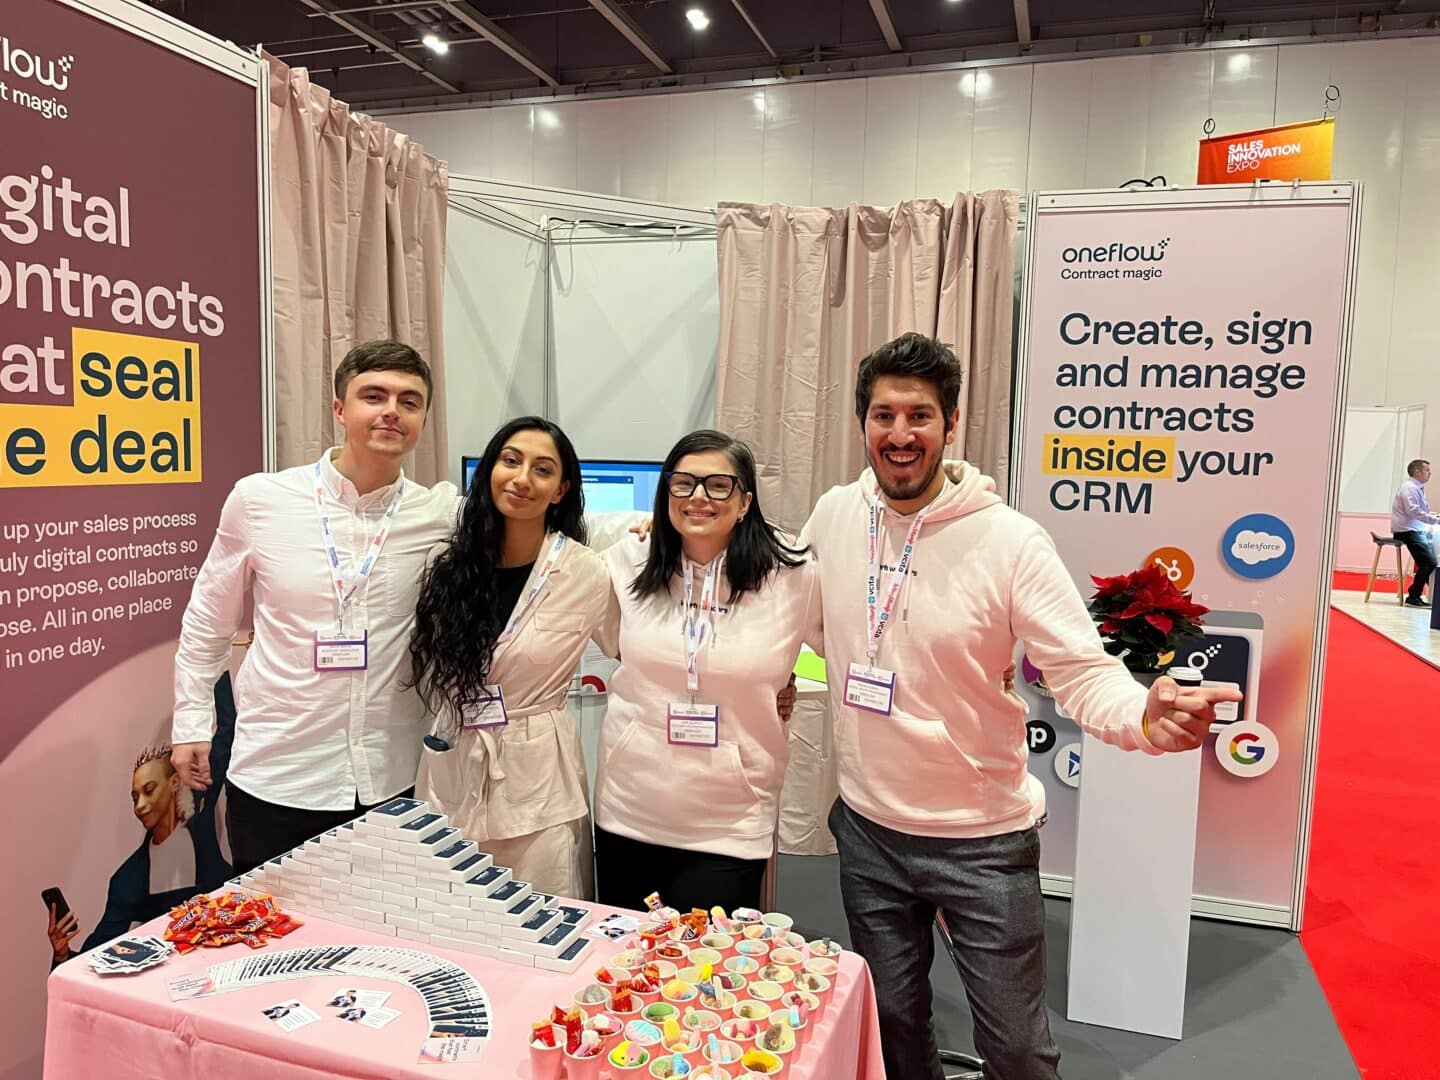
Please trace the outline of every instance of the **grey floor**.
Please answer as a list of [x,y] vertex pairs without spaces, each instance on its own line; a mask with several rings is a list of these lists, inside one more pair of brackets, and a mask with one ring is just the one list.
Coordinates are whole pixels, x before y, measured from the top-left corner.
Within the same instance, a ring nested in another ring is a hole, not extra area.
[[[1180,1042],[1065,1021],[1069,903],[1047,899],[1048,1001],[1053,1031],[1062,1052],[1061,1073],[1067,1080],[1201,1080],[1290,1080],[1349,1080],[1360,1076],[1297,937],[1290,933],[1205,920],[1193,920],[1184,1037]],[[836,857],[779,857],[777,905],[796,919],[796,929],[808,936],[829,935],[849,942],[840,900]],[[937,944],[934,973],[936,1027],[941,1046],[970,1050],[970,1016],[960,981],[943,950]]]

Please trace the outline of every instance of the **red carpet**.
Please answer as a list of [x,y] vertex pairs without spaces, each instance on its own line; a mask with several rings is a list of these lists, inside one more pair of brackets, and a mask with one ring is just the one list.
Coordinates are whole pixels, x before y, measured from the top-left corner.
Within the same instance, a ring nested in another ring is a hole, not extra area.
[[1440,808],[1440,775],[1431,756],[1440,745],[1440,673],[1353,619],[1332,609],[1305,918],[1301,939],[1362,1075],[1369,1080],[1412,1080],[1440,1076],[1440,1052],[1434,1032],[1440,1013],[1440,863],[1437,857],[1437,812]]
[[[1362,573],[1337,570],[1333,572],[1332,588],[1336,590],[1356,591],[1364,592],[1368,578],[1368,573]],[[1392,577],[1386,579],[1377,575],[1375,586],[1376,591],[1393,595],[1395,587],[1392,569]]]

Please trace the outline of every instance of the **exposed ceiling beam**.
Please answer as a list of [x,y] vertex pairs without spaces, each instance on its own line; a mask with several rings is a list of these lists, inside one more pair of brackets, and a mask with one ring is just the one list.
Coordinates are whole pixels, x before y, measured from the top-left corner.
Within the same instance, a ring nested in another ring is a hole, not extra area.
[[778,54],[763,34],[745,7],[742,0],[732,0],[732,4],[747,24],[752,32],[773,59],[778,59]]
[[450,15],[479,34],[542,81],[553,88],[560,87],[559,79],[544,66],[538,57],[519,41],[464,0],[440,0],[439,6]]
[[327,17],[378,50],[386,53],[432,82],[451,93],[461,93],[460,87],[442,78],[421,61],[414,58],[389,37],[350,15],[341,14],[328,0],[299,0],[304,6]]
[[888,48],[893,52],[901,51],[902,45],[894,24],[893,14],[890,9],[889,0],[869,0],[871,8],[883,34]]
[[660,55],[657,48],[649,37],[630,15],[618,6],[614,0],[589,0],[590,4],[608,21],[663,74],[673,74],[673,69]]
[[1014,8],[1018,43],[1023,46],[1031,44],[1033,39],[1032,26],[1028,6],[1028,0],[1014,0]]

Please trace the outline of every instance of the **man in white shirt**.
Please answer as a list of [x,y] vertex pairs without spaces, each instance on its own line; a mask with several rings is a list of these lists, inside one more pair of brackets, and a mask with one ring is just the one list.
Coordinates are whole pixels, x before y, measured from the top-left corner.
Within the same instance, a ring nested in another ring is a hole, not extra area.
[[1433,588],[1430,602],[1423,600],[1422,594],[1437,566],[1433,528],[1440,520],[1430,509],[1424,487],[1431,476],[1431,465],[1426,459],[1411,460],[1407,467],[1408,478],[1401,484],[1392,504],[1391,525],[1393,536],[1405,544],[1415,562],[1415,575],[1404,602],[1409,606],[1428,607],[1434,599]]
[[245,477],[236,484],[222,510],[215,540],[194,584],[176,656],[172,762],[185,785],[200,791],[209,785],[209,743],[214,727],[213,689],[253,595],[254,638],[236,680],[237,723],[227,789],[227,826],[236,873],[241,873],[413,787],[426,719],[421,699],[408,688],[408,642],[427,551],[450,534],[458,495],[449,482],[428,489],[405,477],[400,464],[424,431],[432,394],[431,370],[414,349],[395,341],[377,341],[354,347],[335,372],[333,411],[344,432],[343,444],[309,465]]

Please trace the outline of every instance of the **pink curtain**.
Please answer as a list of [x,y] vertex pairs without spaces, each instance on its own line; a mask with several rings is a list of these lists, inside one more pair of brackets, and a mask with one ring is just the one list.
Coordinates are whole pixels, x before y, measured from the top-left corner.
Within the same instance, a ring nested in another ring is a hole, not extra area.
[[936,336],[954,348],[965,369],[960,408],[962,429],[953,450],[995,477],[1003,492],[1007,482],[1014,260],[1019,200],[1016,191],[959,194],[949,207],[935,200],[914,200],[888,208],[852,205],[842,210],[722,202],[717,211],[720,299],[720,347],[717,380],[717,425],[747,442],[756,454],[764,512],[787,528],[798,529],[826,488],[854,479],[865,465],[864,448],[854,411],[853,388],[859,361],[877,346],[910,329]]
[[448,168],[407,136],[350,109],[324,88],[311,83],[307,72],[267,57],[270,65],[270,105],[273,265],[275,316],[277,462],[281,468],[312,461],[338,437],[331,410],[333,371],[353,344],[389,337],[413,345],[432,366],[436,392],[427,427],[406,470],[425,485],[445,477],[448,454],[443,406],[444,366],[442,325]]

